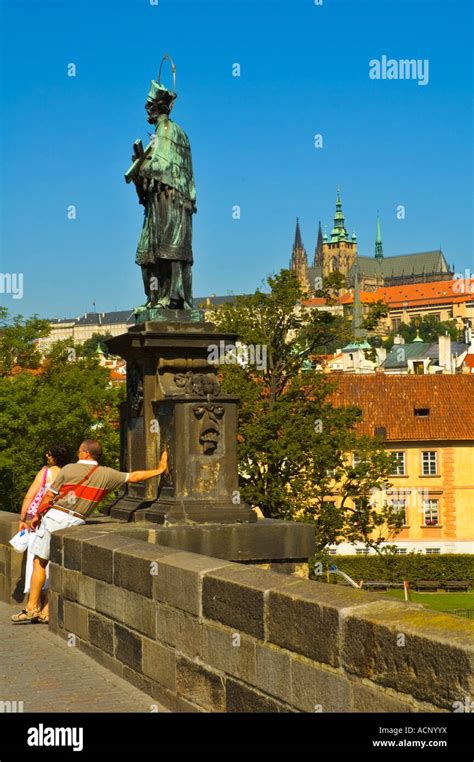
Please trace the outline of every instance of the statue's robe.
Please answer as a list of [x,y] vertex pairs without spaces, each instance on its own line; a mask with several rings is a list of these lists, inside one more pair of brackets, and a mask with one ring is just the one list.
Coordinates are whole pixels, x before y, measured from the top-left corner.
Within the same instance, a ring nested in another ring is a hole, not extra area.
[[192,216],[196,209],[196,196],[189,139],[183,130],[165,114],[158,116],[155,133],[155,143],[152,153],[142,164],[139,175],[152,181],[145,195],[144,203],[145,209],[144,222],[137,249],[136,263],[143,267],[151,266],[158,279],[159,284],[156,302],[158,306],[167,306],[168,298],[183,298],[185,308],[192,308],[191,279],[191,267],[193,263],[192,244]]

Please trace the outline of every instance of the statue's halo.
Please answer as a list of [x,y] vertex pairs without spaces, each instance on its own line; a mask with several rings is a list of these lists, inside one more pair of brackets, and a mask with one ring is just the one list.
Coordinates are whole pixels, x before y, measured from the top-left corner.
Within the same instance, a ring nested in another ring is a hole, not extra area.
[[161,62],[158,74],[158,84],[161,84],[161,74],[163,65],[167,59],[169,60],[171,65],[172,70],[173,82],[173,88],[172,92],[176,95],[176,68],[172,58],[169,54],[165,54]]

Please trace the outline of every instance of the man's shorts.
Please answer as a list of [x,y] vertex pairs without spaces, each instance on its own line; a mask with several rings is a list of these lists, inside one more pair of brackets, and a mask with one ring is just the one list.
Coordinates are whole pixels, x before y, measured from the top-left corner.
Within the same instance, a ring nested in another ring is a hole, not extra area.
[[31,548],[33,554],[45,560],[49,560],[50,556],[50,548],[51,534],[59,530],[78,525],[84,524],[86,522],[75,516],[53,508],[52,507],[42,519],[40,525],[36,531],[34,541]]

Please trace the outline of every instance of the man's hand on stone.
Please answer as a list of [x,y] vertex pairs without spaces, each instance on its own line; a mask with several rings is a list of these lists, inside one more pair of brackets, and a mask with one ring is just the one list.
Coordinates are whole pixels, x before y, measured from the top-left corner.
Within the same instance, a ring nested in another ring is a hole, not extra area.
[[159,469],[163,469],[163,473],[166,473],[168,470],[168,455],[167,450],[164,450],[163,454],[161,456],[160,461],[158,467]]

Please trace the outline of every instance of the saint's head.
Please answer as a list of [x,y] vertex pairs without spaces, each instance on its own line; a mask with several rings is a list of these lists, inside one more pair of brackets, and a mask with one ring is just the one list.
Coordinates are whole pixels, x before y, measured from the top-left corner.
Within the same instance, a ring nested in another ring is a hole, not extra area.
[[173,106],[177,94],[168,90],[168,89],[153,79],[150,88],[145,106],[147,113],[147,119],[150,124],[155,124],[158,118],[162,114],[169,114]]

